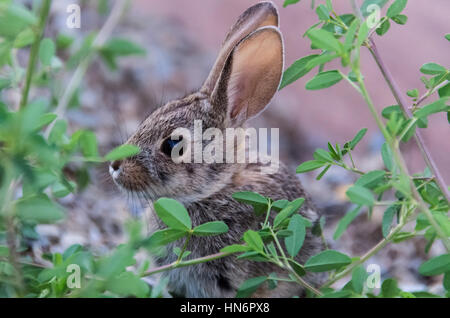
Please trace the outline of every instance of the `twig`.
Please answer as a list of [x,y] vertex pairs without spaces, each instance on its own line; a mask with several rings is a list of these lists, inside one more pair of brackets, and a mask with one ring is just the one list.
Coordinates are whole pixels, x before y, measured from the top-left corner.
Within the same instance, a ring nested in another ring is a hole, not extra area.
[[435,87],[434,87],[428,91],[418,99],[414,106],[415,107],[419,106],[423,101],[435,92],[449,83],[449,81],[445,80],[445,81]]
[[25,84],[22,93],[20,104],[20,109],[24,108],[27,105],[30,87],[36,61],[41,41],[41,38],[43,34],[48,15],[50,10],[51,0],[44,0],[41,8],[39,20],[35,36],[36,36],[32,46],[31,45],[29,61],[27,68]]
[[183,261],[179,262],[178,260],[169,264],[158,267],[155,268],[145,272],[146,273],[141,274],[141,277],[149,276],[158,273],[166,271],[177,268],[193,265],[222,258],[231,255],[235,253],[231,252],[227,252],[229,253],[221,252],[219,253],[218,253],[202,257],[190,260]]
[[356,267],[362,264],[374,255],[381,249],[388,244],[391,238],[402,228],[404,224],[398,224],[395,228],[391,230],[390,234],[379,242],[367,252],[367,253],[360,257],[361,258],[350,265],[343,271],[334,276],[333,278],[324,284],[321,288],[329,287],[337,281],[346,276]]

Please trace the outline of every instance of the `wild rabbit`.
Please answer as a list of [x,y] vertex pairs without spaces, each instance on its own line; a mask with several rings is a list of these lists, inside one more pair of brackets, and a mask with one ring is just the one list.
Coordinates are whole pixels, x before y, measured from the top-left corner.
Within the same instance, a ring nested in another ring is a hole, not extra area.
[[[283,38],[278,26],[278,12],[273,2],[261,2],[246,10],[238,19],[227,35],[217,59],[206,81],[199,91],[179,100],[173,101],[158,109],[145,120],[127,143],[139,146],[141,151],[138,155],[124,160],[111,162],[110,171],[113,179],[122,189],[142,195],[152,202],[162,197],[173,198],[183,203],[190,214],[193,225],[219,220],[224,221],[229,227],[228,233],[216,236],[192,237],[187,247],[192,253],[189,258],[205,256],[218,252],[222,247],[239,242],[244,232],[249,229],[258,229],[265,216],[256,217],[251,206],[239,203],[232,198],[233,193],[241,191],[253,191],[275,200],[284,199],[293,200],[303,196],[306,200],[299,213],[313,222],[317,222],[318,214],[296,176],[281,164],[277,171],[262,173],[263,163],[206,163],[174,162],[171,155],[177,144],[171,137],[172,132],[179,127],[185,127],[191,132],[194,128],[194,121],[201,121],[204,128],[214,127],[224,131],[228,128],[242,127],[247,120],[262,112],[278,89],[284,65]],[[166,273],[169,279],[168,288],[176,295],[188,297],[234,297],[238,288],[245,279],[283,271],[273,264],[240,260],[231,256],[205,263],[176,269]],[[300,285],[280,281],[276,289],[270,290],[264,286],[257,290],[253,297],[281,297],[304,296],[305,290]],[[322,249],[321,240],[308,229],[304,244],[297,259],[301,264]],[[181,246],[184,242],[176,242],[169,245],[169,254],[156,260],[162,265],[175,261],[177,256],[171,252],[174,246]],[[151,225],[154,231],[166,227],[156,216],[150,205]],[[304,279],[316,287],[320,282],[320,276],[308,273]],[[179,153],[181,157],[192,155]]]

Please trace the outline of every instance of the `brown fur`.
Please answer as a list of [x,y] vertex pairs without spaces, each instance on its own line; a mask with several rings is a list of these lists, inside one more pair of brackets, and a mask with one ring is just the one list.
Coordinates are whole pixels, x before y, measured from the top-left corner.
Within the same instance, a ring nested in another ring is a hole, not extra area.
[[[152,202],[161,197],[169,197],[181,201],[188,210],[194,226],[207,222],[218,220],[224,221],[230,229],[223,235],[192,238],[187,247],[192,253],[190,258],[200,257],[219,252],[222,247],[239,242],[244,232],[249,229],[257,230],[265,217],[256,217],[251,206],[239,203],[232,199],[232,194],[239,191],[255,191],[274,200],[285,199],[292,200],[304,196],[306,200],[299,213],[314,222],[319,218],[315,209],[296,176],[283,165],[275,173],[261,172],[262,164],[194,163],[177,164],[161,151],[161,144],[178,126],[193,130],[194,120],[202,120],[204,130],[210,127],[220,128],[223,132],[228,127],[241,127],[246,120],[262,111],[278,88],[283,68],[283,46],[281,34],[277,28],[278,18],[276,9],[271,2],[263,2],[245,11],[228,35],[211,73],[201,90],[182,99],[168,103],[149,116],[141,125],[138,130],[127,142],[141,147],[141,153],[116,164],[121,170],[114,178],[117,184],[128,191],[136,192]],[[166,273],[169,278],[169,287],[175,294],[190,297],[233,297],[241,283],[246,279],[276,272],[281,276],[287,274],[273,264],[240,260],[233,257],[226,257],[218,260],[173,270]],[[265,286],[256,292],[255,297],[279,297],[304,296],[304,289],[297,284],[281,282],[275,290],[268,290]],[[322,247],[320,238],[312,235],[308,229],[304,244],[297,258],[303,264],[310,256],[316,254]],[[176,256],[171,252],[174,246],[181,247],[182,240],[168,245],[168,255],[157,260],[161,265],[175,261]],[[164,224],[157,218],[150,206],[151,224],[154,230],[164,228]],[[308,274],[304,278],[313,285],[319,285],[321,278],[314,274]]]

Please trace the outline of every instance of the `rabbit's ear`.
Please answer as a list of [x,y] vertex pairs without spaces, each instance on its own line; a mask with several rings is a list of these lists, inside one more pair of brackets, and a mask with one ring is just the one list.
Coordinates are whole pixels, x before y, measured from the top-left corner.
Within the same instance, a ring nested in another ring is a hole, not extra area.
[[241,41],[233,50],[228,58],[218,81],[211,96],[212,106],[214,112],[222,112],[226,109],[228,123],[227,126],[236,126],[240,125],[245,121],[261,112],[270,101],[277,90],[281,80],[284,63],[283,41],[281,33],[277,28],[269,26],[261,28],[252,33]]
[[278,14],[277,9],[273,3],[269,1],[263,1],[249,8],[243,13],[240,16],[227,35],[223,43],[216,61],[210,73],[201,90],[203,93],[210,94],[214,88],[229,55],[237,43],[254,31],[261,27],[268,26],[274,26],[278,27]]

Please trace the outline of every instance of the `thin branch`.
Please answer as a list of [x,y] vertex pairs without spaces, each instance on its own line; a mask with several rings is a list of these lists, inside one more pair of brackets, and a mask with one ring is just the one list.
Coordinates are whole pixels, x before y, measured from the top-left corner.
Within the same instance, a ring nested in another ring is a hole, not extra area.
[[29,92],[31,84],[32,77],[34,70],[38,54],[41,41],[41,38],[43,34],[49,12],[50,10],[51,0],[45,0],[42,5],[38,25],[36,30],[35,39],[30,50],[30,55],[28,64],[27,69],[25,83],[22,93],[20,104],[20,109],[24,108],[27,105],[28,101]]
[[414,107],[416,107],[420,105],[423,101],[435,92],[449,83],[449,81],[445,80],[445,81],[435,87],[434,87],[427,91],[424,95],[420,97],[414,105]]
[[390,234],[385,238],[383,239],[370,249],[367,253],[362,256],[358,260],[354,262],[350,265],[343,271],[339,273],[330,280],[324,284],[321,288],[329,287],[337,281],[343,278],[349,274],[354,268],[362,264],[369,259],[384,247],[388,244],[392,237],[399,231],[400,231],[404,224],[398,224],[395,228],[391,230]]
[[146,273],[141,274],[141,277],[149,276],[158,273],[170,270],[177,268],[189,266],[214,260],[218,259],[234,254],[233,252],[227,252],[229,253],[221,252],[219,253],[218,253],[202,257],[190,260],[182,261],[181,262],[177,261],[173,262],[169,264],[158,267],[155,268],[145,272]]

